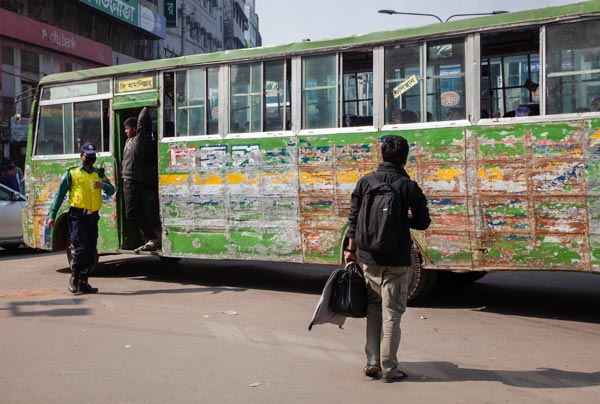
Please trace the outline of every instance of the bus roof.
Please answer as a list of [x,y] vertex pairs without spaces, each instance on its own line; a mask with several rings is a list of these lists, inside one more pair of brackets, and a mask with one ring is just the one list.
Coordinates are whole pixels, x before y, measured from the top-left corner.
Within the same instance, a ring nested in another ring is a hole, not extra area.
[[539,24],[559,19],[568,19],[600,13],[600,0],[591,0],[567,5],[500,14],[433,24],[422,26],[358,35],[342,38],[300,42],[276,46],[241,49],[147,61],[68,72],[49,75],[41,79],[40,84],[44,85],[63,82],[89,79],[122,74],[135,73],[188,65],[207,63],[218,63],[228,61],[243,60],[256,57],[267,56],[272,57],[293,55],[303,53],[314,53],[340,47],[350,47],[383,43],[398,40],[424,39],[441,35],[456,34],[494,29],[509,26]]

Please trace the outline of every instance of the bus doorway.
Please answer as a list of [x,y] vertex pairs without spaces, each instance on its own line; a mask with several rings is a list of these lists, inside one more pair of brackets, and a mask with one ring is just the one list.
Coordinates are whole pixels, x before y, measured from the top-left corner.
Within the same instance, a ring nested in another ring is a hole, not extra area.
[[[156,127],[156,110],[149,106],[121,109],[115,111],[115,147],[118,170],[118,218],[120,234],[120,246],[121,250],[150,251],[160,250],[162,243],[158,195],[158,149]],[[126,130],[126,123],[131,128]]]

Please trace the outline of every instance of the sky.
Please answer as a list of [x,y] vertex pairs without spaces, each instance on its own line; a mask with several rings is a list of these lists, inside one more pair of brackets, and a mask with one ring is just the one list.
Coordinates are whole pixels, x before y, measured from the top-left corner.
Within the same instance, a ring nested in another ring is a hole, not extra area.
[[379,14],[378,10],[385,9],[437,15],[443,20],[454,14],[477,13],[491,12],[497,10],[516,11],[569,4],[581,2],[576,0],[425,0],[421,2],[402,0],[255,0],[256,12],[259,16],[259,28],[263,41],[263,47],[301,41],[305,39],[315,40],[336,38],[359,34],[437,23],[435,17]]

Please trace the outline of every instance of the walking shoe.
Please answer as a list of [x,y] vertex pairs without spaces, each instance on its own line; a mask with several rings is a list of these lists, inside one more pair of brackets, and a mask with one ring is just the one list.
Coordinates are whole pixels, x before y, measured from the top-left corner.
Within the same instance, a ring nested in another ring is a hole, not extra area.
[[385,375],[385,377],[382,376],[381,381],[384,383],[389,383],[397,381],[399,381],[406,378],[408,374],[396,368],[389,373]]
[[378,365],[373,365],[367,364],[364,369],[364,373],[366,376],[374,378],[379,377],[381,371],[381,367]]
[[93,294],[98,293],[99,289],[91,286],[88,282],[88,278],[82,278],[79,284],[78,294]]
[[70,280],[69,278],[68,290],[72,293],[77,293],[79,281],[79,277],[75,275],[71,275]]

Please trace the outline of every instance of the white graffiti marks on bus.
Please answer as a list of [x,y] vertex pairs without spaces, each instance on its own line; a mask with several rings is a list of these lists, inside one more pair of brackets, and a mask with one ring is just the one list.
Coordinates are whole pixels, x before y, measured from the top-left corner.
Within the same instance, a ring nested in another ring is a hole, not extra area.
[[227,145],[217,145],[215,146],[207,146],[201,147],[198,153],[198,157],[200,162],[200,166],[204,168],[206,167],[215,168],[223,168],[227,166],[228,155],[227,154]]
[[170,148],[169,152],[170,162],[169,167],[172,169],[176,168],[178,169],[195,167],[196,163],[197,147],[193,146],[186,146],[184,147],[174,147]]
[[232,146],[232,163],[233,167],[242,167],[253,166],[259,167],[262,159],[262,157],[260,149],[260,145],[256,144],[251,145],[242,145]]
[[204,146],[199,149],[195,146],[184,146],[172,147],[170,150],[170,169],[193,169],[199,167],[222,168],[227,165],[227,146],[223,145],[218,145],[216,146]]

